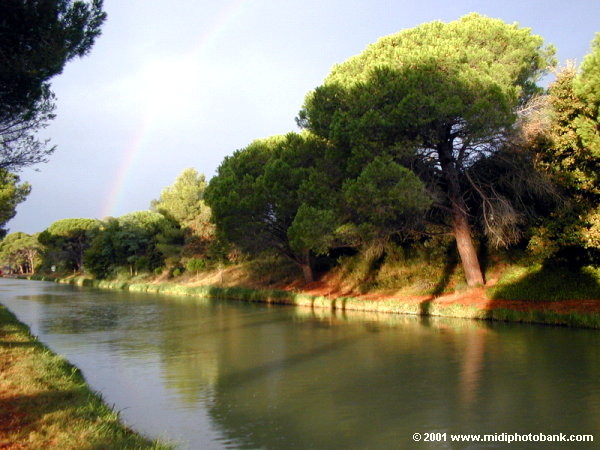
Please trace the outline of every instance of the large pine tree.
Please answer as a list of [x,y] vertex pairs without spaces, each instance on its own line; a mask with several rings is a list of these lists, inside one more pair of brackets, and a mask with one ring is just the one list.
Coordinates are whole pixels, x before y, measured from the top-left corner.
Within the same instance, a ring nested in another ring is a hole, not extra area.
[[495,152],[515,121],[517,107],[538,91],[536,81],[553,61],[553,47],[544,47],[542,38],[532,34],[531,30],[473,13],[451,23],[432,22],[382,38],[363,52],[334,67],[324,84],[308,95],[299,118],[300,124],[328,139],[344,154],[343,163],[347,177],[356,177],[362,168],[377,156],[389,156],[413,170],[422,171],[418,174],[443,195],[445,201],[438,206],[445,210],[456,241],[468,284],[476,285],[484,282],[469,220],[471,216],[464,197],[464,186],[470,182],[465,172],[477,161]]

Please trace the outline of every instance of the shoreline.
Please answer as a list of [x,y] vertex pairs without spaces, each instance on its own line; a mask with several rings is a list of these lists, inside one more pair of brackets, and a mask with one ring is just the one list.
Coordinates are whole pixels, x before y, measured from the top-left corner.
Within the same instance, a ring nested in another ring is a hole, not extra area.
[[[68,449],[75,449],[87,445],[104,448],[140,448],[167,449],[173,447],[159,441],[153,441],[131,429],[120,420],[119,414],[106,405],[101,395],[89,388],[78,368],[54,353],[32,335],[29,327],[19,321],[12,312],[0,303],[0,447],[9,449],[58,447]],[[49,281],[86,287],[170,295],[186,296],[192,299],[222,299],[261,303],[299,306],[334,311],[356,311],[489,320],[600,329],[600,300],[561,301],[547,302],[495,300],[488,299],[484,287],[434,298],[430,296],[398,297],[370,294],[357,297],[331,297],[317,294],[317,287],[299,292],[288,290],[274,290],[239,287],[193,286],[170,283],[134,283],[98,280],[81,277],[52,278],[40,276],[20,277],[16,278]]]
[[600,300],[526,301],[488,299],[485,288],[474,288],[437,297],[429,296],[416,296],[406,297],[377,294],[368,294],[353,297],[322,295],[317,289],[309,290],[262,289],[241,287],[223,287],[207,285],[194,286],[162,282],[158,283],[144,283],[98,280],[81,277],[54,278],[34,275],[25,278],[33,280],[48,281],[87,287],[192,297],[197,298],[210,298],[329,309],[333,311],[356,311],[474,319],[600,329]]
[[152,440],[136,432],[121,421],[119,414],[109,407],[98,393],[88,385],[79,369],[62,357],[54,353],[34,336],[28,326],[19,321],[9,309],[0,303],[0,449],[49,448],[75,449],[82,448],[132,448],[169,449],[173,447],[156,440]]

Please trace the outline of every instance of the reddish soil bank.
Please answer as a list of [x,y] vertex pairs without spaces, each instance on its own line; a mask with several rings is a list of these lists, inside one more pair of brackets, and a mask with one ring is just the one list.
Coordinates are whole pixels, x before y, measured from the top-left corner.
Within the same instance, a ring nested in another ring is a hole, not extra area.
[[302,287],[294,286],[286,287],[311,295],[318,295],[333,298],[348,296],[367,302],[375,302],[383,300],[399,300],[405,303],[420,303],[433,301],[441,306],[450,306],[454,304],[475,307],[481,310],[505,309],[521,311],[543,310],[562,314],[569,313],[600,313],[600,300],[574,300],[552,301],[527,301],[492,299],[488,298],[485,291],[495,283],[491,283],[485,288],[472,288],[464,291],[447,294],[436,297],[432,295],[415,296],[395,295],[391,293],[375,293],[363,294],[345,291],[325,279],[311,283]]

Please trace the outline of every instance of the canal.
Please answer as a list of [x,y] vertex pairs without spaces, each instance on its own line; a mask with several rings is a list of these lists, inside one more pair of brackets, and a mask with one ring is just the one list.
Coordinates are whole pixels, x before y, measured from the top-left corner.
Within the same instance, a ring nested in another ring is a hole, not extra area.
[[[102,394],[106,402],[120,412],[125,422],[145,435],[174,442],[181,448],[414,448],[414,433],[499,434],[504,433],[591,434],[600,441],[600,332],[593,330],[382,314],[336,313],[324,310],[122,292],[22,280],[0,279],[0,300],[48,346],[80,368],[91,387]],[[468,448],[449,444],[420,442],[418,448]],[[546,448],[592,448],[589,443]],[[517,448],[541,448],[534,444]]]

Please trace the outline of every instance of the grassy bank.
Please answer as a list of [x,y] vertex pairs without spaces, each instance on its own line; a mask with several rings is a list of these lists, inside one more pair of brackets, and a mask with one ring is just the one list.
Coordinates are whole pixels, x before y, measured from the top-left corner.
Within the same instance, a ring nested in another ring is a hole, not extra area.
[[590,300],[594,299],[600,301],[600,269],[592,267],[568,268],[537,265],[523,266],[516,265],[506,269],[497,284],[489,290],[489,296],[494,299],[500,299],[530,301]]
[[[527,277],[532,275],[528,272],[518,277],[509,271],[510,276],[496,287],[487,289],[482,288],[466,290],[443,296],[436,297],[432,295],[412,296],[388,294],[374,294],[359,296],[315,295],[309,292],[291,290],[250,288],[235,286],[224,287],[211,285],[183,285],[170,282],[137,282],[94,280],[83,277],[71,277],[53,280],[59,282],[105,289],[117,289],[140,292],[186,296],[198,298],[218,298],[251,302],[258,302],[349,311],[363,311],[463,318],[558,325],[600,329],[600,299],[592,300],[593,304],[570,300],[564,301],[560,298],[549,301],[516,301],[512,299],[502,299],[499,295],[515,283],[520,283],[518,293],[527,292],[531,295],[535,285],[528,284]],[[589,286],[596,286],[592,283],[580,293],[587,295],[596,294]],[[539,276],[532,278],[539,284]],[[595,297],[583,297],[588,300]]]
[[0,305],[0,449],[38,449],[49,448],[72,449],[122,449],[145,448],[158,449],[171,447],[149,440],[129,429],[120,422],[118,414],[105,405],[100,396],[89,389],[78,369],[51,351],[31,335],[27,327],[21,323],[4,306]]

